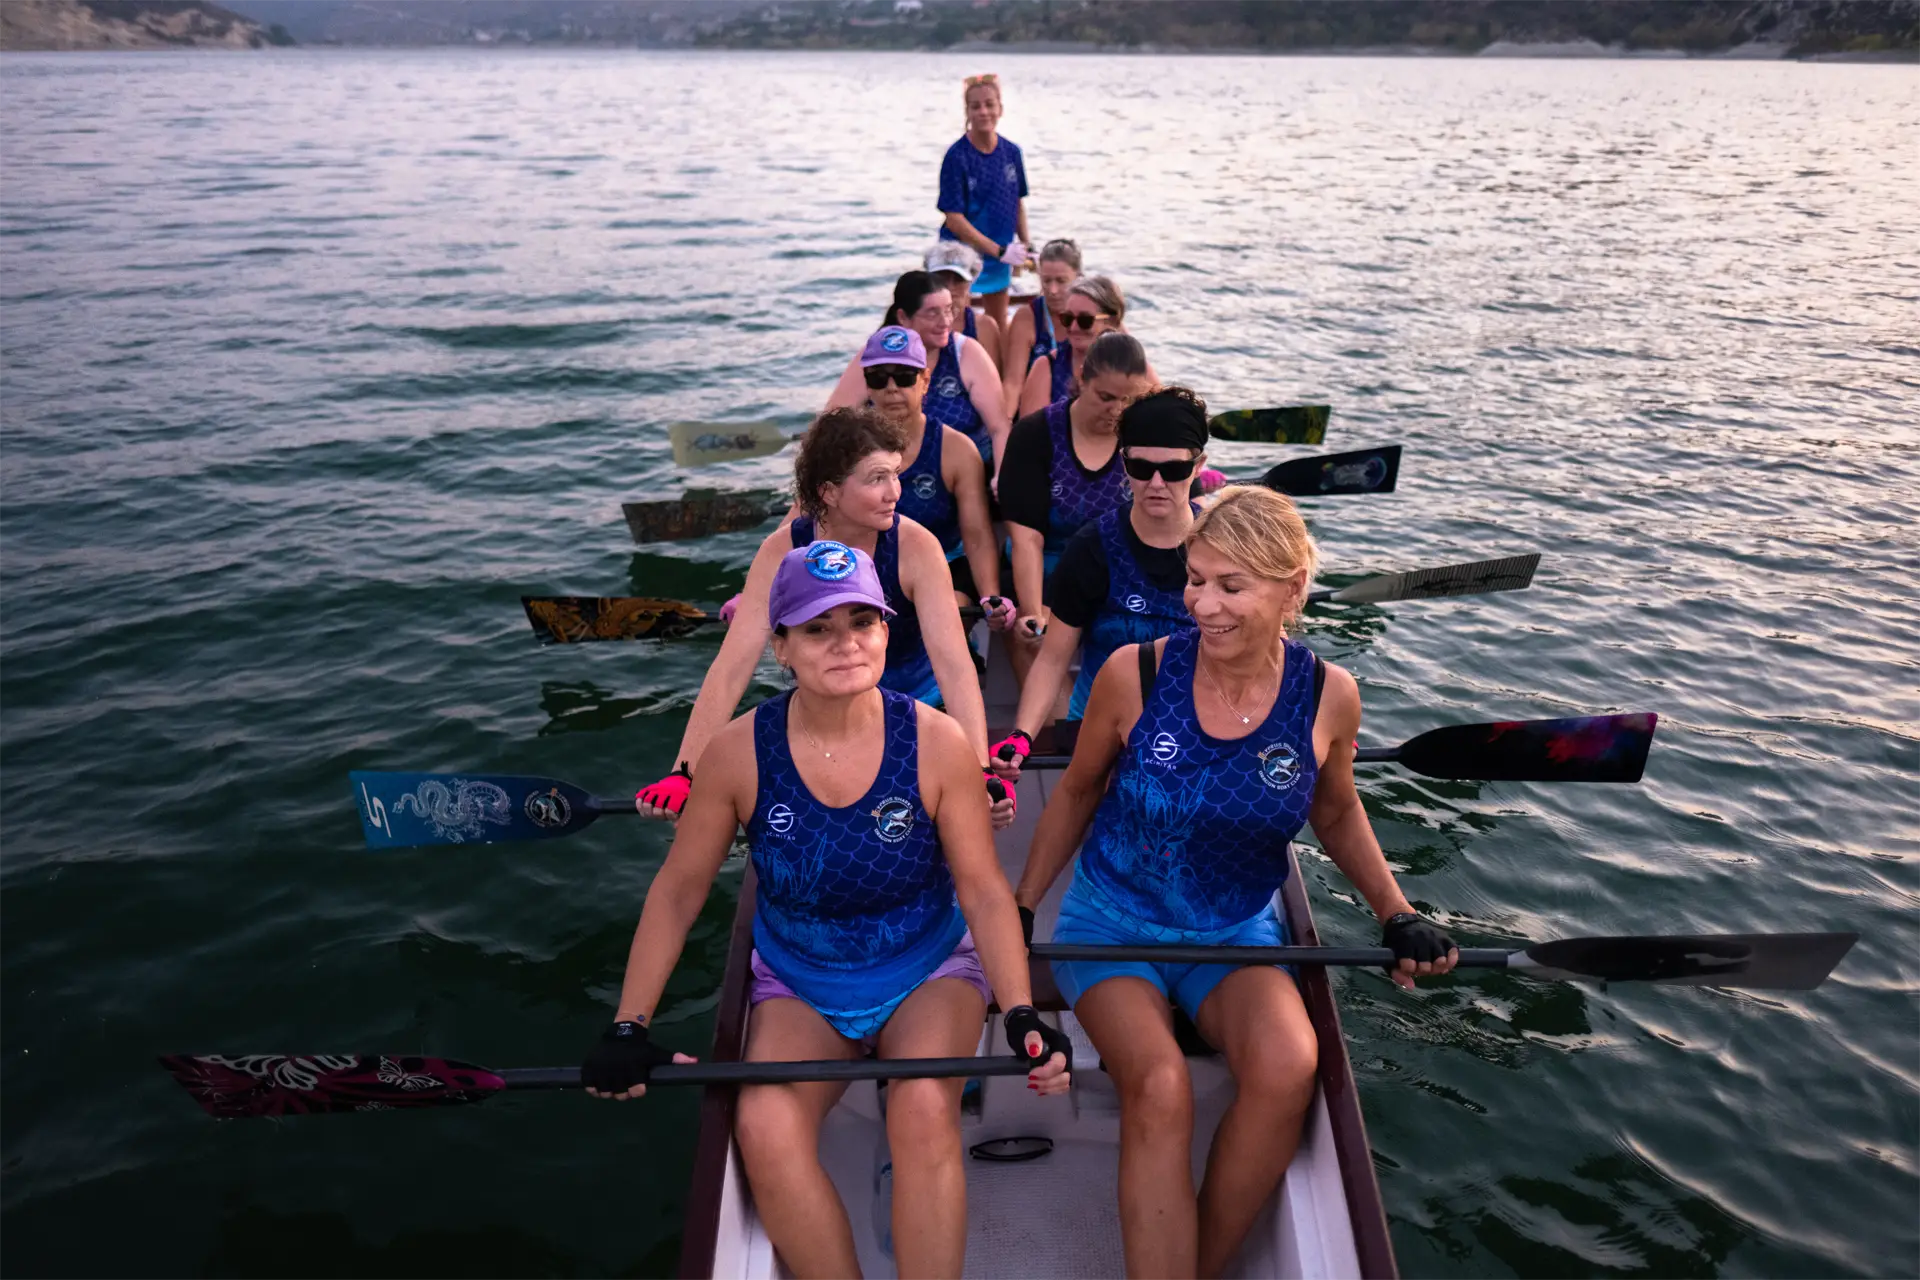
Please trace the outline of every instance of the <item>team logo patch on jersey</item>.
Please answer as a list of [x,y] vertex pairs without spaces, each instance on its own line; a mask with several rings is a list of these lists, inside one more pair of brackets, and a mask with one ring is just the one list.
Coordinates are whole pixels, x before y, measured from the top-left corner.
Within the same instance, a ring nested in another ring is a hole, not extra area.
[[766,823],[770,830],[778,834],[784,834],[791,830],[795,822],[795,815],[791,808],[783,803],[777,803],[767,811]]
[[1004,179],[1009,185],[1014,184],[1017,180],[1017,174],[1015,166],[1009,163],[1004,166]]
[[1140,594],[1129,594],[1123,601],[1124,605],[1129,611],[1137,613],[1144,613],[1147,607],[1146,602]]
[[958,379],[950,376],[942,379],[936,388],[937,395],[949,399],[957,399],[963,395],[964,390]]
[[888,843],[897,843],[903,840],[910,834],[915,822],[914,807],[906,798],[891,797],[882,801],[872,812],[876,820],[876,831],[882,841]]
[[1056,499],[1062,497],[1063,493],[1063,483],[1057,480],[1052,483],[1050,490],[1051,496]]
[[894,329],[883,336],[881,340],[882,349],[890,353],[898,353],[907,349],[908,339],[906,332],[901,329]]
[[1260,777],[1265,785],[1277,790],[1286,789],[1298,778],[1300,771],[1299,755],[1291,745],[1283,742],[1270,745],[1258,754]]
[[523,804],[523,811],[528,819],[541,828],[556,828],[565,826],[571,820],[571,806],[569,801],[555,789],[545,792],[536,792],[528,795]]
[[929,473],[924,473],[913,478],[913,486],[916,496],[925,501],[932,501],[939,489],[937,478]]
[[812,543],[804,557],[809,571],[815,578],[830,582],[840,581],[850,576],[856,568],[856,561],[852,549],[839,542],[824,540]]
[[1170,764],[1179,757],[1180,746],[1177,740],[1171,733],[1162,732],[1154,736],[1149,745],[1150,754],[1155,761],[1162,764]]

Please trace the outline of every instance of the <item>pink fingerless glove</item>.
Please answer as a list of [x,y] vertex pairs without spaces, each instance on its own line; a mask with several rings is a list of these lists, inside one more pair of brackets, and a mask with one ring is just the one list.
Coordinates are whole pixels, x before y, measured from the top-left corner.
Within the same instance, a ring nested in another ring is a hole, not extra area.
[[640,790],[636,795],[637,804],[665,809],[676,815],[681,812],[689,796],[692,778],[683,763],[663,779]]
[[1227,477],[1221,471],[1211,468],[1207,468],[1199,471],[1198,480],[1200,491],[1203,495],[1213,493],[1227,484]]
[[1011,625],[1016,615],[1016,606],[1011,598],[1000,595],[984,596],[980,602],[985,612],[985,617],[990,629],[1004,630]]
[[983,775],[991,804],[998,804],[1000,800],[1007,799],[1013,806],[1014,811],[1017,815],[1017,791],[1010,787],[989,768],[983,770]]
[[723,603],[718,611],[718,617],[729,626],[735,615],[741,596],[738,592]]
[[993,745],[989,752],[991,756],[1011,764],[1021,765],[1032,752],[1032,742],[1030,736],[1023,731],[1016,729],[1001,740]]

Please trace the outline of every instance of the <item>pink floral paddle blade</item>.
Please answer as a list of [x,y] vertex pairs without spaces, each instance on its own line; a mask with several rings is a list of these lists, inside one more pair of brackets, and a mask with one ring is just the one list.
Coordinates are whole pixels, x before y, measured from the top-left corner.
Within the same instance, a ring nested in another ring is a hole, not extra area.
[[507,1086],[502,1077],[481,1067],[446,1059],[383,1055],[164,1055],[158,1060],[209,1114],[220,1119],[458,1105],[482,1101]]

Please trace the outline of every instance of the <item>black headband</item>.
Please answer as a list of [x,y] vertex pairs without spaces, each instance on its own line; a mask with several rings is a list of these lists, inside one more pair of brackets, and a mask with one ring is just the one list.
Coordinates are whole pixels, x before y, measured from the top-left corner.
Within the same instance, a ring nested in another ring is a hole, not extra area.
[[1208,424],[1198,407],[1187,397],[1164,391],[1146,396],[1128,405],[1119,418],[1118,429],[1122,448],[1153,447],[1204,450],[1209,437]]

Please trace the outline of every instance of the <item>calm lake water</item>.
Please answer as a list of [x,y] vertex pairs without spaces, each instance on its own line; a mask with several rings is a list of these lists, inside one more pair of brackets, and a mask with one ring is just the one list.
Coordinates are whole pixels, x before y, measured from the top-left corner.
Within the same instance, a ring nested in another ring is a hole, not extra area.
[[[1895,1275],[1920,1271],[1920,960],[1920,604],[1920,77],[1903,67],[1617,62],[289,52],[240,56],[8,56],[0,189],[0,812],[3,816],[4,1269],[12,1274],[652,1275],[673,1267],[695,1119],[691,1095],[617,1109],[546,1095],[442,1113],[216,1125],[152,1065],[155,1052],[427,1051],[497,1066],[576,1063],[604,1022],[666,829],[611,820],[568,842],[366,853],[344,778],[351,767],[542,772],[617,795],[666,769],[713,641],[538,650],[518,609],[520,593],[653,594],[716,604],[740,584],[756,535],[634,550],[618,503],[680,492],[664,430],[676,418],[806,420],[932,233],[939,155],[961,128],[958,77],[991,66],[1008,80],[1006,134],[1026,147],[1037,235],[1073,235],[1126,288],[1156,367],[1223,407],[1329,401],[1329,449],[1404,442],[1398,494],[1309,504],[1332,578],[1539,549],[1546,557],[1529,593],[1320,613],[1308,638],[1360,678],[1377,744],[1453,721],[1648,709],[1663,717],[1645,783],[1632,787],[1447,784],[1380,770],[1362,790],[1410,895],[1475,944],[1597,933],[1858,929],[1863,941],[1818,992],[1756,993],[1455,980],[1407,997],[1370,973],[1337,977],[1401,1264],[1410,1275]],[[723,879],[663,1007],[666,1039],[704,1049],[738,875]],[[1307,859],[1315,906],[1333,941],[1371,940],[1370,917],[1325,859]],[[779,457],[697,476],[730,488],[780,483]],[[1243,475],[1298,450],[1224,444],[1215,455]]]

